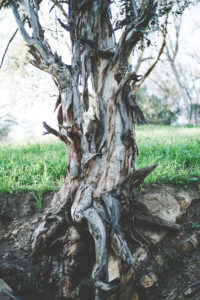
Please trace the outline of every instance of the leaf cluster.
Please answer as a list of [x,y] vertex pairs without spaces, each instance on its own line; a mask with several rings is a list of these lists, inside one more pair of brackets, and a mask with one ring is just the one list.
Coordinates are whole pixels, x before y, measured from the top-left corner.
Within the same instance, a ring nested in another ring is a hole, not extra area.
[[[151,21],[149,25],[149,28],[151,31],[160,28],[160,18],[162,21],[162,17],[167,14],[171,13],[177,16],[178,15],[182,14],[184,11],[188,6],[197,4],[200,0],[188,0],[190,1],[182,0],[158,0],[156,4],[156,9],[151,10]],[[131,0],[119,0],[120,8],[119,16],[114,21],[115,26],[115,30],[122,28],[132,23],[133,23],[137,16],[135,14],[133,7],[133,1]],[[143,10],[145,6],[145,2],[149,2],[147,1],[135,1],[135,2],[137,6],[138,14],[140,14],[142,10]]]

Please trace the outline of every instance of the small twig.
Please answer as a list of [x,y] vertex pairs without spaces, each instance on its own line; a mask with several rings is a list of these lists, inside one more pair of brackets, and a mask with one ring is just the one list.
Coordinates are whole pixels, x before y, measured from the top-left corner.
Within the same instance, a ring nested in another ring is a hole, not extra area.
[[165,18],[164,25],[164,26],[162,30],[163,37],[162,41],[161,46],[157,55],[157,56],[152,64],[146,72],[137,86],[136,85],[135,91],[137,92],[138,90],[145,80],[150,74],[158,62],[165,46],[166,42],[167,27],[168,13]]
[[79,9],[81,9],[87,4],[88,0],[84,0],[79,4],[78,5]]
[[1,60],[0,69],[1,69],[5,58],[6,54],[11,43],[15,37],[18,31],[18,28],[17,28],[14,33],[11,37],[6,47],[3,55]]
[[59,138],[59,139],[67,144],[71,143],[70,142],[68,138],[67,137],[51,127],[45,122],[43,122],[43,127],[48,131],[42,134],[44,135],[48,134],[52,134]]
[[55,2],[52,0],[54,3],[50,10],[49,11],[50,14],[51,12],[54,8],[56,6],[61,3],[69,4],[68,3],[68,1],[62,1],[58,0],[60,1],[55,1]]
[[59,24],[60,22],[61,27],[68,31],[70,31],[70,26],[63,23],[60,19],[61,18],[58,18]]
[[68,21],[68,15],[65,10],[61,4],[61,3],[68,4],[68,1],[60,1],[52,0],[52,1],[54,4],[50,10],[49,13],[52,11],[55,6],[57,6],[59,10],[60,10],[67,21]]

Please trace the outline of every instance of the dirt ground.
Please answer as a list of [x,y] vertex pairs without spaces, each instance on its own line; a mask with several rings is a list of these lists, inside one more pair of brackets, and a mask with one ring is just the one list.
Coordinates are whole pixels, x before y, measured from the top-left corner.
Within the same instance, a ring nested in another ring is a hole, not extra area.
[[[136,249],[144,250],[147,255],[145,259],[141,259],[141,263],[135,271],[135,279],[132,285],[133,293],[132,300],[183,300],[187,299],[194,300],[200,300],[200,194],[196,188],[192,192],[195,196],[186,211],[177,222],[183,226],[184,230],[178,233],[168,232],[163,240],[155,245],[142,245],[136,241]],[[0,195],[0,276],[13,290],[15,296],[22,300],[30,300],[34,299],[43,300],[55,300],[46,294],[50,295],[54,287],[49,283],[39,282],[35,276],[35,265],[30,246],[30,241],[32,233],[42,219],[42,211],[38,211],[35,198],[29,193],[20,193],[16,194],[10,194]],[[150,192],[157,192],[161,189],[161,185],[155,185],[145,189],[141,190],[137,192],[137,197],[139,198]],[[43,206],[44,210],[53,197],[53,193],[47,193],[42,196]],[[174,190],[174,194],[178,192],[178,187],[162,186],[163,190]]]

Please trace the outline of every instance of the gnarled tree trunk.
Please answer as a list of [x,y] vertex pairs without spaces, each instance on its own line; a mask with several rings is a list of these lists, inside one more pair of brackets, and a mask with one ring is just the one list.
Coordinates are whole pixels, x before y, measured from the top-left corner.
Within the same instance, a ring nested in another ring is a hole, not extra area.
[[[32,239],[32,248],[36,264],[42,263],[42,271],[34,276],[44,281],[50,282],[54,288],[51,299],[106,299],[106,295],[115,290],[116,286],[109,282],[111,278],[108,270],[108,261],[110,256],[114,257],[119,269],[118,287],[127,286],[129,281],[133,279],[134,267],[133,245],[128,236],[128,231],[131,225],[131,202],[133,188],[141,183],[146,176],[153,170],[155,166],[136,171],[136,163],[138,152],[135,136],[135,121],[145,122],[144,116],[135,102],[133,88],[139,77],[133,72],[129,72],[128,61],[131,51],[142,36],[141,29],[147,26],[154,9],[153,1],[147,1],[143,7],[137,13],[134,22],[127,26],[118,44],[115,42],[110,13],[110,1],[69,1],[69,25],[65,27],[70,31],[72,46],[72,61],[70,66],[63,63],[57,53],[53,54],[45,39],[39,20],[36,1],[34,9],[29,0],[24,0],[24,4],[33,32],[32,38],[26,32],[17,10],[14,0],[11,0],[13,11],[22,34],[34,58],[32,62],[36,67],[49,73],[53,78],[59,90],[59,97],[57,101],[59,132],[44,123],[47,133],[52,133],[62,140],[66,145],[68,157],[68,171],[64,186],[55,196],[49,207],[44,214],[43,221],[33,234]],[[91,105],[88,95],[88,81],[90,77],[95,97],[95,112],[86,130],[83,129],[84,118],[82,113],[88,110]],[[130,291],[126,292],[126,297],[131,297]],[[125,297],[122,290],[120,298]],[[82,96],[79,90],[82,84]],[[129,220],[123,222],[123,216]]]

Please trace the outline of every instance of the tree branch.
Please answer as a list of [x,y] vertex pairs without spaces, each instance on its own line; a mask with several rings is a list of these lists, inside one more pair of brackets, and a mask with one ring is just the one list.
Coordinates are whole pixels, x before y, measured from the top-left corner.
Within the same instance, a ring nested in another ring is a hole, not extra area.
[[46,46],[43,42],[43,32],[41,27],[39,21],[38,17],[33,9],[30,4],[29,0],[25,0],[23,1],[25,8],[26,12],[31,23],[31,24],[33,31],[33,38],[30,37],[26,31],[23,22],[20,17],[17,7],[14,0],[9,0],[11,1],[11,5],[13,12],[15,18],[22,36],[27,44],[32,47],[34,46],[40,54],[44,60],[46,62],[51,51],[49,46],[46,42]]
[[138,17],[138,13],[136,4],[135,0],[132,0],[132,5],[134,12],[135,16]]
[[[178,18],[180,18],[180,21],[178,25],[175,25],[176,33],[176,41],[175,48],[173,52],[173,59],[175,60],[176,57],[178,52],[179,44],[179,39],[181,26],[182,20],[182,15]],[[174,21],[175,23],[175,20]]]
[[36,9],[36,13],[34,10],[31,5],[29,0],[23,0],[24,6],[26,10],[29,20],[31,24],[31,26],[33,30],[33,36],[34,34],[36,38],[42,37],[40,35],[40,28],[38,16],[37,11],[37,7]]
[[67,137],[51,127],[45,122],[43,122],[43,127],[48,131],[42,134],[44,135],[48,134],[52,134],[56,136],[57,137],[66,144],[70,144],[70,140]]
[[156,58],[155,59],[153,63],[149,68],[145,74],[142,79],[136,87],[136,93],[140,87],[146,79],[150,74],[158,62],[160,58],[161,54],[162,55],[164,47],[165,47],[166,41],[167,28],[168,14],[167,14],[165,18],[164,25],[162,31],[163,37],[161,45],[158,53]]
[[143,225],[144,223],[151,224],[152,224],[160,227],[169,229],[179,231],[183,229],[183,227],[181,225],[167,221],[159,217],[154,216],[150,215],[135,214],[134,217],[135,220],[141,223],[141,221]]
[[24,27],[24,25],[22,21],[18,12],[17,7],[14,0],[10,0],[12,9],[16,22],[18,25],[20,31],[23,37],[27,44],[31,44],[31,39],[27,32],[26,31]]
[[128,58],[130,55],[132,49],[137,43],[141,38],[143,34],[142,31],[148,24],[152,16],[152,10],[154,10],[156,4],[155,4],[153,0],[149,0],[147,4],[142,7],[138,16],[134,21],[133,23],[127,26],[121,37],[115,54],[111,63],[111,66],[113,66],[118,62],[119,62],[118,66],[119,72],[117,73],[121,73],[123,74],[125,69],[127,69],[128,62]]
[[61,1],[51,0],[54,4],[51,8],[49,12],[49,13],[53,10],[56,5],[58,8],[62,13],[68,22],[68,15],[65,11],[62,5],[61,4],[61,3],[68,4],[68,1]]
[[6,54],[11,43],[15,37],[18,31],[18,28],[17,28],[14,33],[11,37],[6,47],[3,55],[1,60],[0,69],[1,69],[5,58]]

